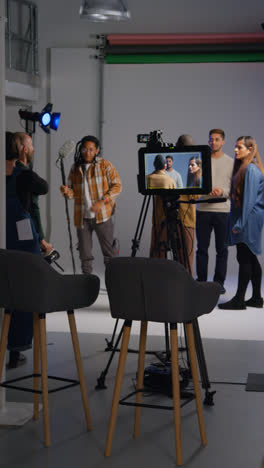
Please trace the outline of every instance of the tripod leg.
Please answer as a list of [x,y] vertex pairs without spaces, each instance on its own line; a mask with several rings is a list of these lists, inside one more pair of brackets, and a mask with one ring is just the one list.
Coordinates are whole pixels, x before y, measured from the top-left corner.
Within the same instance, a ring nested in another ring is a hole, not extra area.
[[124,323],[117,338],[117,339],[114,347],[111,354],[106,367],[104,371],[103,370],[100,376],[97,380],[97,384],[95,388],[97,390],[104,389],[108,388],[105,385],[105,378],[107,374],[112,361],[115,353],[117,350],[117,348],[122,336],[124,328]]
[[134,238],[132,240],[132,251],[131,256],[134,257],[136,256],[136,253],[139,247],[139,245],[142,235],[145,222],[148,210],[151,197],[151,195],[147,196],[145,194],[144,198],[137,226]]
[[116,334],[117,327],[118,325],[119,319],[116,319],[116,321],[112,335],[110,342],[107,338],[105,340],[107,344],[107,348],[105,348],[105,351],[111,351],[113,348],[114,339]]
[[195,345],[197,357],[202,383],[202,388],[205,389],[205,395],[204,404],[210,406],[214,406],[213,397],[216,391],[209,392],[210,387],[211,387],[208,375],[207,367],[201,337],[199,328],[198,319],[193,320],[193,326]]

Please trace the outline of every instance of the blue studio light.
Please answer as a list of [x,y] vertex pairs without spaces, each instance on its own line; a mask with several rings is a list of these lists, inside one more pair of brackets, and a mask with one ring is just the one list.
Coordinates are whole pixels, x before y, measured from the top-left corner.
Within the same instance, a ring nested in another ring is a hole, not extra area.
[[54,112],[51,116],[50,128],[56,131],[57,131],[59,125],[61,113],[58,113]]
[[29,133],[29,121],[33,122],[33,128],[31,129],[31,133],[35,133],[35,123],[39,121],[39,125],[45,133],[50,133],[50,129],[57,131],[59,125],[61,113],[55,112],[52,113],[53,103],[48,103],[42,110],[41,112],[32,112],[25,110],[20,109],[19,114],[20,118],[26,120],[26,132]]
[[42,114],[41,117],[40,121],[42,125],[46,127],[47,126],[50,124],[51,120],[51,114],[48,112],[46,112]]

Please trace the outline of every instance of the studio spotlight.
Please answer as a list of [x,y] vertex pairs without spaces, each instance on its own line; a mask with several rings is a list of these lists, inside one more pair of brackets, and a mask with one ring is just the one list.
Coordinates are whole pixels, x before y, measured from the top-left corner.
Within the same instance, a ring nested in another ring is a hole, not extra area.
[[[56,112],[52,113],[52,109],[53,105],[49,102],[42,110],[41,112],[30,112],[26,110],[20,109],[18,113],[19,113],[20,118],[26,121],[26,133],[35,133],[35,126],[36,122],[39,122],[39,125],[45,133],[50,133],[50,128],[56,131],[58,128],[61,114]],[[30,131],[29,129],[29,122],[34,123]]]
[[59,113],[53,113],[51,116],[50,128],[56,131],[57,131],[59,125],[60,117],[61,114]]
[[122,21],[129,20],[131,15],[121,0],[84,0],[81,5],[79,13],[81,18],[85,19],[91,22]]

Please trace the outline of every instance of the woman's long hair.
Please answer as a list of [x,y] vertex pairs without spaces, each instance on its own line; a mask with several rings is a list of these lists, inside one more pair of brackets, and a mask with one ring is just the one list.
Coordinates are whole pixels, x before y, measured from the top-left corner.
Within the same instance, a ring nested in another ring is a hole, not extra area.
[[259,154],[256,141],[253,137],[249,136],[242,136],[237,139],[237,142],[241,142],[250,150],[250,154],[245,158],[241,159],[235,159],[233,171],[232,176],[232,185],[231,189],[232,197],[235,203],[235,206],[241,207],[242,205],[244,191],[244,187],[245,173],[247,168],[250,163],[254,163],[259,168],[262,173],[264,178],[264,167]]
[[189,161],[189,164],[190,164],[191,161],[195,161],[196,164],[199,168],[194,174],[190,173],[189,169],[189,165],[188,166],[187,183],[187,187],[200,187],[200,182],[202,174],[201,159],[197,157],[191,157]]
[[81,152],[82,148],[83,147],[85,142],[92,142],[95,144],[96,148],[96,149],[100,148],[100,144],[99,140],[96,137],[89,135],[84,137],[78,142],[77,142],[75,151],[74,160],[74,165],[75,169],[76,169],[83,164],[84,164],[84,160]]

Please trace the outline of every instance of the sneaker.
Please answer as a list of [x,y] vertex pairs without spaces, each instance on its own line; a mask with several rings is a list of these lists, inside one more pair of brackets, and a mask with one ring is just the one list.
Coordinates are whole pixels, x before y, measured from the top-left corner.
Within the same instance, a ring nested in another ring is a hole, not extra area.
[[234,296],[231,300],[225,303],[218,304],[218,308],[220,309],[229,310],[242,310],[246,309],[246,305],[245,301],[243,301]]
[[253,297],[248,300],[244,303],[248,306],[258,308],[263,308],[263,298],[259,297],[261,298],[255,298]]
[[20,352],[16,351],[10,351],[9,357],[9,361],[6,366],[6,369],[12,369],[21,366],[26,363],[27,359],[25,355]]

